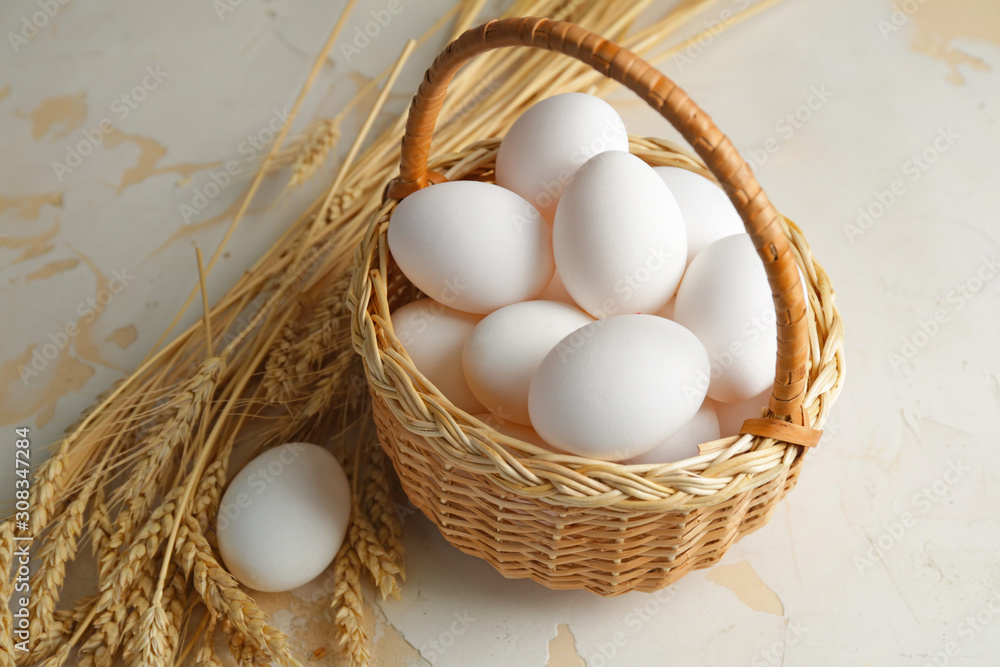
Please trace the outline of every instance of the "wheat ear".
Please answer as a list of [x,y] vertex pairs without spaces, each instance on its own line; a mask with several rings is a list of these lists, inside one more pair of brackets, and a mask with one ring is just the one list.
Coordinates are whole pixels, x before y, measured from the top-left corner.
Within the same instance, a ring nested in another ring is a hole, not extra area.
[[316,124],[296,158],[292,166],[292,175],[288,185],[289,189],[293,189],[302,184],[315,174],[326,161],[330,153],[336,146],[341,135],[340,125],[342,118],[338,115],[336,118],[323,120]]
[[346,540],[336,558],[334,570],[335,584],[332,606],[335,610],[335,623],[339,634],[338,643],[355,667],[366,667],[371,659],[368,648],[368,639],[364,627],[364,606],[360,576],[361,564],[357,554]]

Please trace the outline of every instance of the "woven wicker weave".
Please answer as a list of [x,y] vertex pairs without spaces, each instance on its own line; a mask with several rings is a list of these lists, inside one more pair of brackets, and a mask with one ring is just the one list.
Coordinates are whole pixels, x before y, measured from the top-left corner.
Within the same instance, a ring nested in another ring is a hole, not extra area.
[[[400,177],[387,187],[387,195],[358,251],[349,299],[353,312],[352,337],[367,374],[380,441],[392,460],[407,495],[455,547],[486,560],[508,578],[528,577],[554,589],[587,589],[608,597],[632,590],[655,591],[691,571],[717,562],[735,540],[763,525],[798,478],[807,446],[814,446],[844,377],[843,330],[828,277],[814,260],[800,229],[777,213],[730,142],[679,88],[634,54],[572,24],[536,18],[494,21],[462,34],[435,60],[414,98],[403,143]],[[516,45],[534,46],[574,56],[633,89],[677,128],[701,158],[663,140],[631,138],[631,152],[652,165],[681,166],[718,180],[732,197],[763,260],[775,298],[779,345],[776,380],[767,415],[745,423],[742,434],[702,445],[700,456],[668,465],[624,465],[553,453],[508,437],[458,409],[419,373],[392,330],[390,311],[421,295],[394,265],[386,244],[387,225],[399,198],[439,180],[491,180],[500,139],[485,139],[457,153],[428,160],[432,131],[449,81],[460,66],[476,54],[495,48]],[[803,302],[797,266],[805,278],[808,303]]]

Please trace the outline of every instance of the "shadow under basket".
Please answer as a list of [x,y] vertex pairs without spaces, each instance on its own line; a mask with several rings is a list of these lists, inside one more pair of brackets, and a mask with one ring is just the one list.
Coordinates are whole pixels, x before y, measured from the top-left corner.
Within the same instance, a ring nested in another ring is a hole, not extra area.
[[[774,209],[740,155],[707,116],[674,83],[632,53],[574,24],[538,18],[495,20],[461,35],[434,61],[413,101],[402,146],[400,176],[391,183],[358,251],[349,296],[353,343],[364,362],[380,443],[392,461],[407,497],[436,525],[447,540],[462,551],[484,559],[507,578],[530,578],[552,589],[586,589],[604,596],[662,589],[688,572],[718,562],[732,543],[766,523],[781,500],[796,484],[807,449],[814,447],[844,378],[843,329],[828,276],[813,258],[801,231]],[[698,457],[664,465],[625,465],[555,453],[509,437],[456,407],[419,373],[392,329],[390,312],[421,295],[401,273],[388,252],[386,230],[398,199],[441,180],[491,180],[500,138],[484,139],[456,153],[428,160],[431,134],[449,82],[464,61],[491,49],[520,44],[572,55],[632,89],[673,124],[698,155],[663,140],[631,137],[630,151],[652,166],[681,166],[715,180],[726,190],[743,219],[763,261],[774,296],[778,330],[776,381],[766,414],[744,423],[741,434],[700,445]]]

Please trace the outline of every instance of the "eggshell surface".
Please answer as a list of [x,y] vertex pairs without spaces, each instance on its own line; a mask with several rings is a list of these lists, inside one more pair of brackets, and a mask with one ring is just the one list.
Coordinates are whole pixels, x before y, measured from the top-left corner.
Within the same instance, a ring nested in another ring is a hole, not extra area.
[[714,406],[710,400],[706,400],[692,419],[685,424],[675,433],[654,449],[633,459],[632,463],[641,464],[672,463],[699,455],[698,445],[720,439],[720,431],[719,422]]
[[628,138],[624,123],[612,106],[600,98],[582,93],[573,92],[556,95],[540,101],[520,115],[501,142],[496,161],[496,183],[518,194],[534,205],[546,219],[551,220],[563,190],[573,179],[578,168],[592,156],[607,150],[628,151]]
[[516,194],[491,183],[468,181],[453,181],[433,185],[413,193],[401,201],[392,214],[387,231],[388,246],[399,267],[415,286],[430,297],[452,308],[472,313],[485,314],[509,304],[534,298],[550,283],[554,272],[550,227],[535,208]]
[[450,309],[431,299],[425,298],[403,305],[391,314],[393,330],[419,372],[458,408],[470,413],[482,412],[484,408],[468,386],[462,366],[462,353],[467,340],[482,317]]
[[764,267],[748,234],[739,234],[717,240],[696,256],[688,268],[677,294],[673,319],[688,328],[702,341],[712,361],[708,396],[714,400],[726,402],[739,402],[758,395],[774,382],[777,347],[776,317],[770,289]]
[[757,418],[761,417],[763,409],[769,404],[772,388],[770,387],[760,394],[747,400],[735,403],[728,403],[713,401],[720,427],[720,437],[726,437],[738,435],[746,419]]
[[694,257],[713,242],[727,236],[744,233],[746,230],[743,222],[728,196],[720,187],[710,180],[694,172],[680,167],[660,166],[653,169],[667,185],[676,199],[684,220],[688,245],[687,263],[690,264]]
[[593,322],[568,335],[546,355],[532,380],[529,392],[529,409],[532,425],[542,438],[558,448],[578,455],[615,461],[629,459],[650,451],[669,437],[695,416],[704,399],[704,387],[699,387],[698,378],[709,371],[708,355],[696,337],[677,323],[652,315],[635,314],[615,316]]
[[228,570],[244,585],[255,590],[267,592],[287,591],[303,585],[320,575],[332,562],[342,543],[348,526],[351,504],[349,484],[342,468],[330,452],[316,445],[305,443],[289,443],[270,449],[253,459],[233,479],[222,498],[217,519],[218,549]]
[[546,354],[567,335],[594,320],[577,307],[558,302],[538,300],[518,303],[503,308],[487,316],[475,327],[464,348],[463,365],[467,381],[473,393],[490,411],[504,419],[527,425],[530,421],[528,406],[528,392],[532,377]]
[[670,191],[653,169],[633,155],[619,151],[608,151],[596,155],[581,167],[561,198],[553,225],[553,249],[558,272],[566,289],[576,303],[591,315],[598,318],[630,313],[654,313],[669,301],[677,288],[685,267],[687,252],[686,232],[678,205]]

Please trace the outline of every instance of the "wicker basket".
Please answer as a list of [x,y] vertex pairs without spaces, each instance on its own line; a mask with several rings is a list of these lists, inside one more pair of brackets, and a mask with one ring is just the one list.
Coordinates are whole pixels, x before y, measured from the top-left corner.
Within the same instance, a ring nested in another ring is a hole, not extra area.
[[[815,445],[844,376],[842,325],[826,274],[813,259],[800,229],[777,213],[733,145],[677,85],[632,53],[576,25],[539,18],[496,20],[462,34],[435,59],[412,102],[402,147],[400,176],[391,183],[358,251],[350,293],[353,344],[363,359],[381,444],[392,460],[407,496],[459,550],[485,559],[507,578],[531,578],[552,589],[586,589],[606,596],[661,589],[689,571],[716,563],[735,540],[763,525],[800,475],[805,449]],[[729,193],[759,251],[772,288],[778,322],[778,356],[775,384],[766,416],[746,421],[740,435],[700,445],[700,456],[668,465],[624,465],[553,453],[503,435],[457,408],[419,373],[392,330],[390,311],[421,295],[398,270],[387,250],[386,228],[398,199],[441,180],[491,180],[500,139],[485,139],[460,152],[428,160],[432,132],[450,80],[465,61],[487,50],[520,44],[571,55],[634,90],[678,129],[702,160],[663,140],[632,138],[630,151],[652,165],[678,165],[717,179]],[[806,280],[807,302],[803,300],[798,268]]]

